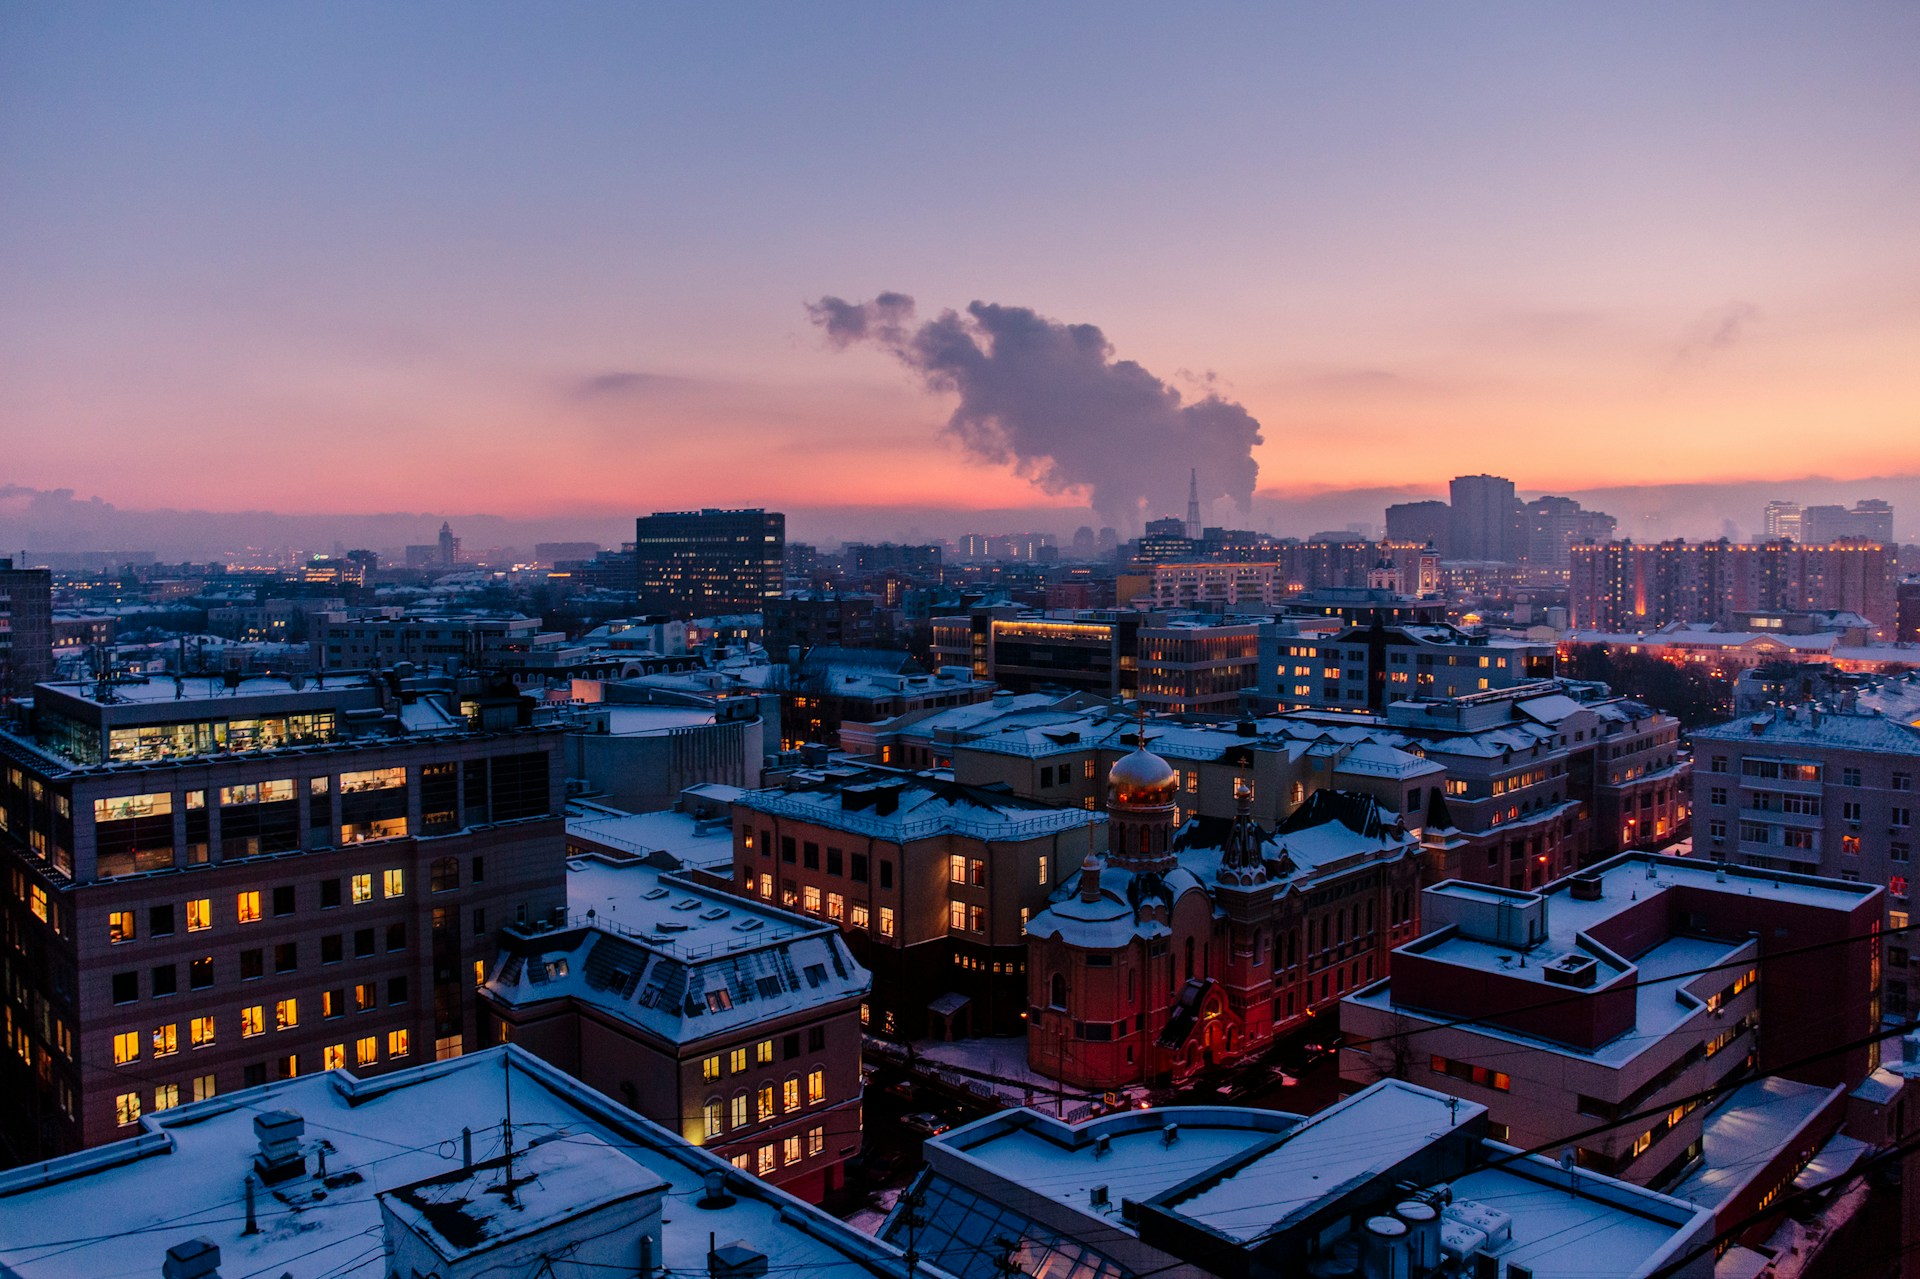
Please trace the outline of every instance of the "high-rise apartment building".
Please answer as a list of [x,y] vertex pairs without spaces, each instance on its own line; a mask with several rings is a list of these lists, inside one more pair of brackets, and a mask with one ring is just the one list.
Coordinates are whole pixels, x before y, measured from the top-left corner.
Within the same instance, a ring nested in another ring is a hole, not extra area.
[[0,558],[0,700],[28,695],[35,684],[52,676],[52,639],[51,572],[47,569],[15,568],[11,559]]
[[1454,478],[1450,485],[1450,512],[1447,557],[1455,560],[1515,562],[1521,558],[1524,542],[1521,509],[1512,480],[1484,474]]
[[1573,548],[1570,575],[1570,603],[1573,628],[1615,632],[1649,631],[1670,622],[1717,623],[1731,629],[1739,613],[1786,611],[1851,611],[1871,621],[1876,629],[1890,633],[1894,624],[1894,550],[1886,545],[1862,542],[1825,545],[1773,542],[1760,545],[1672,541],[1655,544],[1619,542]]
[[1576,545],[1603,543],[1613,539],[1617,525],[1615,518],[1602,512],[1584,510],[1576,500],[1557,496],[1544,496],[1525,504],[1526,527],[1525,558],[1533,566],[1559,570],[1568,569],[1570,562],[1570,548]]
[[682,617],[761,611],[766,601],[782,591],[785,537],[785,515],[759,509],[721,510],[709,508],[694,512],[664,512],[641,517],[636,522],[635,552],[639,607],[646,612],[668,613]]
[[1446,501],[1433,499],[1390,505],[1385,509],[1386,539],[1393,542],[1408,542],[1423,545],[1430,543],[1446,555],[1450,530],[1451,509]]
[[249,1086],[347,1064],[366,1072],[459,1053],[473,1044],[475,984],[501,925],[544,917],[565,902],[558,731],[526,726],[519,698],[438,699],[343,675],[318,684],[272,679],[183,678],[37,686],[31,717],[0,730],[0,959],[7,977],[0,998],[11,1051],[0,1055],[0,1138],[12,1159],[36,1159],[138,1132],[140,1115]]

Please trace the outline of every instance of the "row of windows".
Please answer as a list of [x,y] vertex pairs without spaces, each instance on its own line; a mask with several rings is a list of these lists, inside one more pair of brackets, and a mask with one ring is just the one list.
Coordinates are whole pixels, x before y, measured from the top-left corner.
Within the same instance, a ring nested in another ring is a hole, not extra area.
[[[373,872],[350,875],[344,882],[338,878],[319,881],[319,906],[322,910],[340,907],[346,899],[357,905],[403,897],[407,890],[407,872],[395,867],[381,872],[377,881]],[[188,933],[209,930],[215,926],[212,898],[198,898],[185,901],[182,922],[172,902],[147,908],[147,934],[153,937],[172,936],[181,921]],[[284,917],[296,913],[296,886],[279,884],[264,896],[261,890],[242,890],[235,895],[234,923],[242,925],[261,922],[269,905],[273,916]],[[107,922],[109,944],[120,944],[137,940],[141,934],[136,910],[109,911]],[[433,864],[434,892],[458,886],[458,864],[454,858],[443,858]],[[484,881],[484,861],[476,856],[473,869],[474,883]]]
[[729,1130],[737,1130],[799,1111],[805,1107],[823,1103],[826,1098],[824,1068],[814,1067],[805,1077],[803,1102],[802,1081],[799,1075],[789,1075],[778,1088],[770,1081],[762,1084],[750,1094],[744,1090],[736,1093],[731,1099],[711,1098],[704,1103],[703,1118],[705,1137],[710,1140],[719,1137]]
[[[741,1045],[730,1050],[725,1056],[728,1071],[736,1076],[749,1070],[749,1046]],[[753,1066],[766,1065],[774,1061],[774,1039],[759,1040],[751,1049]],[[704,1058],[702,1064],[702,1079],[710,1083],[722,1077],[722,1055],[716,1054]],[[790,1060],[800,1055],[801,1036],[796,1032],[782,1036],[782,1047],[784,1059]],[[815,1025],[808,1030],[808,1051],[819,1052],[825,1049],[825,1027]]]
[[[116,1124],[123,1127],[137,1124],[143,1113],[141,1092],[131,1091],[115,1095]],[[376,1064],[381,1060],[380,1035],[359,1037],[353,1044],[354,1064],[360,1068]],[[161,1112],[183,1104],[182,1087],[179,1083],[165,1083],[154,1086],[152,1110]],[[398,1028],[386,1033],[386,1059],[402,1060],[411,1056],[410,1031]],[[213,1073],[193,1077],[188,1086],[193,1102],[205,1101],[216,1095],[216,1082]],[[345,1042],[324,1047],[322,1051],[322,1068],[328,1070],[345,1068],[348,1046]],[[298,1073],[297,1055],[290,1055],[279,1060],[280,1077],[289,1079]],[[247,1087],[265,1083],[265,1066],[248,1068]]]
[[[163,964],[149,969],[149,996],[159,999],[179,993],[179,964]],[[115,1005],[135,1002],[141,997],[139,970],[122,970],[111,975],[111,999]],[[267,949],[251,948],[239,952],[239,977],[242,982],[263,979],[267,971]],[[189,990],[210,990],[215,983],[214,957],[209,955],[190,960],[187,965]],[[282,942],[272,947],[273,971],[277,974],[296,972],[300,966],[298,942]],[[320,938],[320,963],[324,966],[345,961],[345,934],[331,934]],[[376,947],[377,931],[369,927],[353,933],[353,954],[356,959],[370,958],[382,952]],[[403,952],[407,946],[405,923],[393,923],[385,929],[385,953]]]
[[804,1136],[804,1155],[802,1135],[787,1136],[779,1145],[777,1158],[775,1143],[762,1144],[755,1152],[736,1154],[730,1161],[737,1169],[763,1176],[771,1174],[782,1164],[791,1165],[801,1162],[803,1158],[817,1156],[824,1152],[825,1126],[816,1126],[807,1130]]
[[[866,930],[872,927],[872,911],[867,905],[847,902],[842,894],[831,892],[823,894],[819,887],[812,885],[800,886],[787,879],[780,885],[780,902],[785,908],[801,910],[856,929]],[[896,914],[892,907],[879,907],[877,933],[884,937],[894,937]],[[763,873],[758,876],[758,896],[770,902],[774,900],[775,884],[772,874]],[[753,888],[751,870],[747,871],[749,891]]]

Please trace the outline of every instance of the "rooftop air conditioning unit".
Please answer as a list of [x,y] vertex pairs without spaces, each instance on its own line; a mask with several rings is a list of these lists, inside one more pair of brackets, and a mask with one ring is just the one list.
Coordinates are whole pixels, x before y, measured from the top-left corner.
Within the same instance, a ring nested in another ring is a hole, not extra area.
[[1575,953],[1566,953],[1543,965],[1543,976],[1547,982],[1569,987],[1588,988],[1595,986],[1598,974],[1598,961],[1591,956]]

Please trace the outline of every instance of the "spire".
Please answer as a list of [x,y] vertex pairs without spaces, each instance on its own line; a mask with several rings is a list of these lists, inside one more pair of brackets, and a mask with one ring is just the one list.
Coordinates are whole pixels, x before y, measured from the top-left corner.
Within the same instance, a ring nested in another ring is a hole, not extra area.
[[1197,467],[1190,470],[1190,490],[1187,511],[1185,535],[1190,540],[1199,540],[1202,536],[1202,529],[1197,481]]

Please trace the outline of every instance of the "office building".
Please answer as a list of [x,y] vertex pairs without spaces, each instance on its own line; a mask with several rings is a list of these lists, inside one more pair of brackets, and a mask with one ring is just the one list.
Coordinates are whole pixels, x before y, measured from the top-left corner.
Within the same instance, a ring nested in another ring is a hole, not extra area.
[[1377,620],[1365,626],[1345,626],[1334,632],[1307,631],[1295,622],[1281,621],[1261,626],[1257,688],[1261,708],[1381,711],[1392,701],[1428,698],[1451,698],[1553,677],[1557,649],[1552,644],[1489,638],[1442,623],[1389,625]]
[[1140,630],[1163,619],[1148,614],[1116,611],[1086,611],[1060,617],[1026,613],[1009,616],[1006,610],[978,609],[967,615],[937,617],[932,620],[934,653],[941,664],[970,668],[975,677],[1015,692],[1053,689],[1090,692],[1106,697],[1133,697],[1139,689],[1138,640]]
[[138,1132],[141,1115],[267,1081],[349,1064],[367,1072],[455,1054],[472,1045],[474,977],[492,957],[494,929],[563,907],[559,730],[530,727],[518,697],[475,696],[471,706],[429,693],[404,701],[387,682],[354,677],[327,680],[188,678],[38,686],[31,719],[0,732],[0,854],[9,887],[4,899],[7,982],[0,995],[13,1049],[0,1065],[0,1130],[14,1159],[40,1158]]
[[1420,936],[1394,950],[1386,978],[1351,995],[1341,1007],[1341,1076],[1357,1086],[1385,1078],[1410,1079],[1483,1107],[1500,1138],[1522,1148],[1542,1147],[1607,1119],[1655,1113],[1576,1141],[1576,1166],[1655,1187],[1669,1187],[1699,1165],[1706,1108],[1695,1095],[1751,1068],[1837,1092],[1855,1086],[1879,1063],[1873,1042],[1806,1063],[1820,1046],[1865,1040],[1880,1022],[1874,979],[1881,893],[1875,886],[1630,853],[1528,892],[1448,881],[1423,893]]
[[1222,622],[1176,620],[1142,627],[1135,633],[1138,674],[1137,701],[1151,713],[1231,715],[1237,712],[1244,692],[1256,683],[1260,627],[1256,621]]
[[1800,503],[1781,500],[1775,500],[1768,503],[1763,514],[1763,536],[1766,541],[1780,540],[1803,541],[1803,508]]
[[0,700],[29,696],[34,685],[52,677],[53,624],[50,569],[15,568],[11,559],[0,558]]
[[786,517],[759,509],[721,510],[708,508],[695,512],[656,513],[636,520],[635,563],[639,609],[685,618],[727,613],[757,613],[782,590]]
[[[677,869],[670,853],[571,851],[567,873],[568,920],[562,925],[509,925],[481,993],[480,1043],[513,1042],[697,1145],[814,1203],[844,1184],[844,1162],[861,1147],[860,1006],[869,993],[870,975],[853,959],[835,924],[713,889]],[[615,818],[585,822],[582,841],[605,841]]]
[[[1590,1172],[1570,1176],[1548,1157],[1526,1155],[1493,1139],[1486,1108],[1416,1084],[1389,1079],[1308,1117],[1277,1111],[1220,1106],[1179,1106],[1118,1112],[1073,1125],[1026,1109],[1007,1110],[934,1137],[925,1144],[926,1171],[880,1227],[881,1241],[907,1247],[958,1279],[993,1279],[1009,1257],[1028,1275],[1087,1275],[1096,1279],[1346,1275],[1380,1279],[1440,1279],[1447,1276],[1543,1279],[1709,1279],[1714,1273],[1715,1216],[1706,1209]],[[989,1232],[1006,1245],[982,1248],[980,1236]]]

